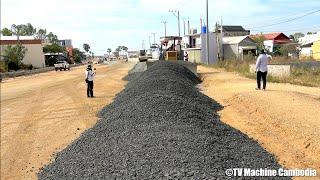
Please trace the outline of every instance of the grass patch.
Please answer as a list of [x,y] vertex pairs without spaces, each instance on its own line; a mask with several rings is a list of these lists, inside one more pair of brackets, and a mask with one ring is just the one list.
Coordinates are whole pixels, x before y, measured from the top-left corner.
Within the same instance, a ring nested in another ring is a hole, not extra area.
[[[268,78],[268,82],[283,83],[287,83],[301,85],[305,86],[320,87],[320,66],[317,67],[313,66],[293,66],[291,74],[289,77],[275,77],[268,75],[267,80]],[[227,71],[232,72],[236,72],[244,76],[253,79],[257,78],[255,73],[250,73],[249,66],[251,64],[255,64],[255,60],[251,59],[246,59],[248,60],[228,60],[220,61],[216,64],[210,66],[217,68],[223,68]],[[281,60],[283,61],[273,63],[277,64],[299,63],[299,61],[297,60],[286,60],[288,61]],[[275,61],[274,59],[273,62]]]

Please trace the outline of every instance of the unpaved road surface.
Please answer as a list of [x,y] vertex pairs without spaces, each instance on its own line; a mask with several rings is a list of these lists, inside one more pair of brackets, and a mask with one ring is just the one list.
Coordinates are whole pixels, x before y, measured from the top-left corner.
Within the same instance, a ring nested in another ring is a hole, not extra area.
[[255,139],[267,150],[277,156],[279,163],[289,169],[297,168],[302,169],[310,168],[317,169],[317,174],[320,179],[320,88],[308,87],[278,83],[267,83],[267,91],[258,91],[254,89],[256,86],[256,81],[248,78],[242,77],[234,73],[199,65],[198,70],[203,81],[200,87],[205,94],[219,102],[224,108],[220,111],[221,121],[226,123]]
[[35,179],[37,173],[42,166],[50,162],[53,154],[63,149],[81,134],[85,130],[91,127],[97,120],[96,113],[104,106],[112,101],[116,94],[123,89],[126,81],[121,80],[135,64],[119,62],[112,65],[96,65],[97,73],[94,88],[95,98],[86,98],[86,85],[84,81],[84,74],[85,66],[74,68],[70,71],[66,71],[50,72],[36,75],[4,80],[1,84],[1,179]]

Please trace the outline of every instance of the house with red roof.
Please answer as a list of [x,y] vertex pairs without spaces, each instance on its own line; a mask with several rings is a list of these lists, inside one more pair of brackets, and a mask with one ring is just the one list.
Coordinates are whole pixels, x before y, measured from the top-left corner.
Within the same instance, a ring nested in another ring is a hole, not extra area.
[[260,36],[261,36],[265,39],[263,43],[266,50],[268,50],[270,52],[277,52],[281,46],[281,45],[290,43],[291,42],[290,38],[283,33],[279,32],[275,33],[273,33],[253,35],[253,37]]

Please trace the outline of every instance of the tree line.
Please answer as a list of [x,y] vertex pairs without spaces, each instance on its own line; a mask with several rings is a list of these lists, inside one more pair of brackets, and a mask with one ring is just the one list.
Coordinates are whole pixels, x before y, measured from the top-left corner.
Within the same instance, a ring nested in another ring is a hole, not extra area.
[[[6,71],[22,69],[26,68],[26,66],[22,62],[23,59],[27,50],[20,42],[20,36],[32,36],[36,39],[40,40],[43,42],[48,42],[48,44],[43,47],[43,53],[60,53],[67,54],[66,49],[60,45],[58,40],[58,36],[51,32],[47,33],[47,29],[43,28],[35,28],[32,24],[29,23],[25,24],[21,24],[17,25],[12,23],[11,29],[4,27],[1,31],[2,36],[16,36],[18,41],[17,45],[9,45],[4,49],[3,58],[5,63],[1,62],[0,67],[0,71],[2,72]],[[80,63],[85,58],[85,54],[81,50],[77,48],[73,48],[72,53],[72,57],[75,62]],[[32,65],[28,65],[27,64],[27,68],[31,69],[33,68]]]

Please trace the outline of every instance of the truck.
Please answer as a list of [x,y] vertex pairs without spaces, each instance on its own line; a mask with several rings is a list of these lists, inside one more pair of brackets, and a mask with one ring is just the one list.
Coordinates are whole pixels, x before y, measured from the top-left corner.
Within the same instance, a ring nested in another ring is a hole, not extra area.
[[146,50],[140,50],[139,53],[139,61],[142,62],[147,61],[148,60],[148,56],[146,54]]
[[58,70],[62,71],[62,69],[65,70],[70,70],[70,64],[68,62],[64,61],[56,61],[58,62],[54,64],[55,70],[58,71]]

